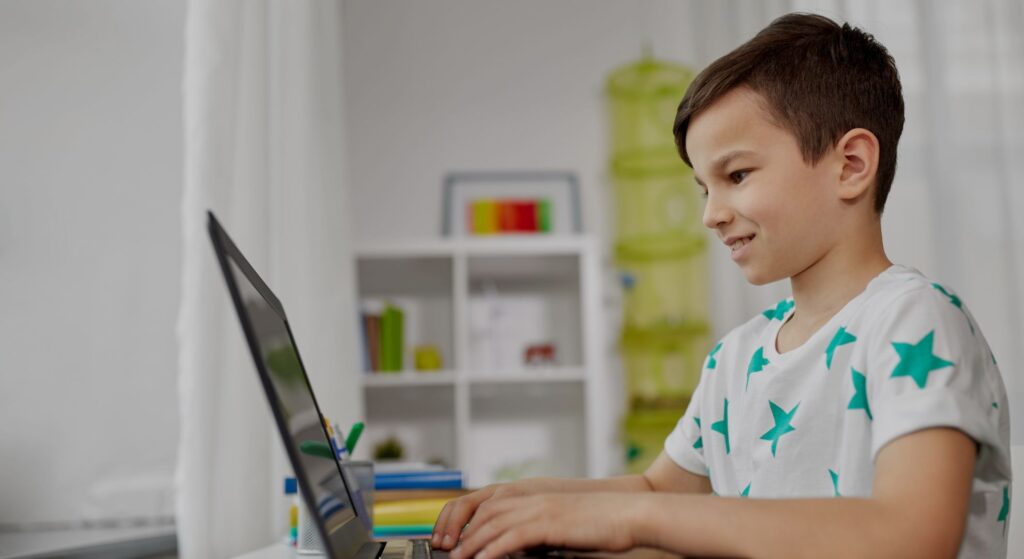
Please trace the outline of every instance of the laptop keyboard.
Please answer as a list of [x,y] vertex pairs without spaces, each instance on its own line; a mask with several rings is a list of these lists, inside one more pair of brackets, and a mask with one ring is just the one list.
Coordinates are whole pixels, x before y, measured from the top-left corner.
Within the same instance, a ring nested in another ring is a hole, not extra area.
[[448,552],[446,551],[432,549],[429,540],[423,539],[410,540],[411,545],[408,550],[412,552],[407,554],[405,559],[448,559]]

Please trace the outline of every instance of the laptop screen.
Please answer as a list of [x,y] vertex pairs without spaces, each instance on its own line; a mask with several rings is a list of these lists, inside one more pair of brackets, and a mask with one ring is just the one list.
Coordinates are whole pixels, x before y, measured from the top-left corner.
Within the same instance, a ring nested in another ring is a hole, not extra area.
[[[346,468],[345,480],[329,443],[321,415],[299,355],[281,304],[261,280],[211,214],[210,231],[229,287],[233,293],[235,305],[278,425],[280,433],[311,514],[319,517],[323,537],[327,539],[328,551],[348,551],[366,537],[368,518],[364,522],[352,522],[358,514],[366,515],[357,486]],[[354,488],[356,507],[348,487]]]

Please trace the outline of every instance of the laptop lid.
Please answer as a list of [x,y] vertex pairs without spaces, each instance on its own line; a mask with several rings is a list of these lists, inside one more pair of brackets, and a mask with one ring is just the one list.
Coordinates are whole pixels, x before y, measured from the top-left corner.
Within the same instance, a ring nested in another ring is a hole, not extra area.
[[212,212],[208,212],[208,230],[220,265],[288,457],[297,479],[302,497],[315,520],[328,557],[351,558],[369,540],[369,523],[358,489],[345,474],[333,454],[319,408],[300,357],[282,305],[237,248]]

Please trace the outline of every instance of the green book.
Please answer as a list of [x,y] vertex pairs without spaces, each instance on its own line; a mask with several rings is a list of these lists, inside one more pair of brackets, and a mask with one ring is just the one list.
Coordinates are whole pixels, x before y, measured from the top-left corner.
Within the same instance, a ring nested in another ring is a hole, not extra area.
[[404,315],[400,308],[389,304],[385,308],[381,320],[381,370],[394,372],[403,370]]
[[537,224],[539,232],[551,232],[552,229],[551,224],[551,201],[544,199],[539,201],[537,208]]
[[382,526],[374,526],[373,531],[374,536],[379,538],[383,537],[406,536],[414,536],[431,535],[434,525],[432,524],[412,524],[408,525]]

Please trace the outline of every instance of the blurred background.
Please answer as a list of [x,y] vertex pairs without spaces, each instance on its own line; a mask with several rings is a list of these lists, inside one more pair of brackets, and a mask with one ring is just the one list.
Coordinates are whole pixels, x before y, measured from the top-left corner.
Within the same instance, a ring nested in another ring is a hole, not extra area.
[[230,557],[271,544],[287,532],[286,463],[205,232],[205,210],[212,209],[285,306],[323,412],[343,426],[367,422],[357,459],[391,456],[460,470],[467,487],[532,475],[600,476],[642,470],[685,407],[701,365],[719,337],[789,294],[788,282],[752,288],[699,221],[701,203],[688,170],[674,155],[670,127],[676,105],[695,74],[785,12],[811,11],[864,28],[891,50],[901,74],[907,108],[896,179],[883,220],[889,257],[953,288],[974,314],[998,360],[1010,395],[1014,444],[1024,443],[1024,385],[1016,375],[1024,337],[1024,198],[1013,167],[1024,153],[1024,5],[1015,1],[544,1],[446,0],[423,2],[328,1],[0,0],[0,538],[0,558],[101,548],[110,556]]

